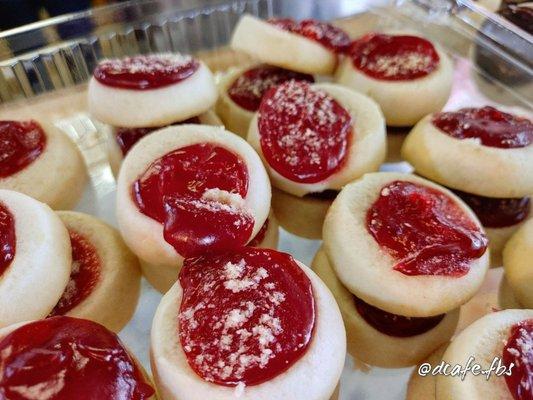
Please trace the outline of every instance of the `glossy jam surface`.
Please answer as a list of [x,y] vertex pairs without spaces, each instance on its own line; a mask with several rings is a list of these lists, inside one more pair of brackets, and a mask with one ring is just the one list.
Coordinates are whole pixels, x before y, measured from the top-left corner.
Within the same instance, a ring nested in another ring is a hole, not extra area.
[[393,269],[407,275],[439,275],[455,277],[463,276],[469,272],[471,262],[485,254],[488,241],[484,234],[469,216],[452,198],[440,191],[420,184],[406,181],[394,181],[383,187],[378,198],[367,211],[367,229],[378,244],[398,261]]
[[236,79],[228,89],[228,96],[237,104],[241,107],[249,111],[254,112],[258,110],[263,96],[268,90],[284,82],[291,80],[297,80],[310,82],[314,82],[313,75],[304,74],[288,70],[278,67],[266,65],[260,65],[260,66],[247,70]]
[[457,139],[479,139],[482,145],[499,148],[520,148],[528,146],[533,142],[533,123],[529,120],[525,118],[521,118],[511,114],[503,112],[491,106],[487,106],[480,108],[464,108],[454,112],[443,112],[435,114],[432,120],[433,125],[445,133]]
[[179,281],[183,289],[183,296],[179,313],[179,337],[190,367],[204,380],[220,385],[233,386],[243,383],[247,386],[255,385],[271,380],[288,369],[304,355],[311,341],[315,323],[315,304],[312,285],[309,279],[290,255],[272,250],[247,247],[236,251],[186,260],[180,274]]
[[514,365],[511,376],[505,376],[508,389],[515,400],[533,400],[533,319],[528,319],[512,327],[507,342],[504,347],[502,358],[505,365],[509,367],[513,363]]
[[53,400],[80,400],[113,399],[142,400],[148,399],[154,394],[154,390],[145,380],[142,374],[116,335],[98,324],[90,321],[61,316],[28,323],[0,339],[0,395],[1,399],[18,400],[40,399]]
[[15,256],[16,248],[16,241],[15,222],[14,217],[7,207],[0,202],[0,279],[2,275],[8,268],[11,264]]
[[424,77],[434,71],[439,66],[440,58],[433,44],[427,40],[420,37],[405,35],[392,35],[371,33],[351,43],[349,51],[354,67],[371,77],[380,80],[395,81],[412,80]]
[[236,248],[245,245],[249,240],[253,230],[254,220],[250,213],[239,206],[248,192],[249,179],[247,166],[239,156],[224,148],[212,143],[200,143],[177,149],[154,161],[133,185],[133,197],[140,211],[164,225],[164,238],[181,255],[187,257],[200,255],[204,253]]
[[288,18],[275,18],[268,20],[268,22],[284,30],[301,35],[307,38],[315,41],[327,48],[337,53],[342,53],[346,51],[350,44],[350,39],[346,32],[339,28],[327,23],[312,19],[303,20],[299,22]]
[[269,219],[267,218],[265,222],[262,226],[258,233],[256,235],[248,244],[248,246],[254,247],[260,245],[263,241],[265,238],[269,225]]
[[351,138],[352,126],[352,119],[348,111],[324,91],[315,88],[304,82],[289,81],[282,84],[266,93],[259,109],[258,125],[261,149],[269,165],[279,174],[292,181],[300,183],[315,183],[325,180],[341,168],[346,157]]
[[96,286],[100,278],[101,264],[101,260],[95,247],[86,237],[72,230],[69,230],[70,239],[72,250],[72,269],[70,279],[60,300],[50,314],[50,316],[63,315],[70,311],[78,305],[90,295]]
[[8,177],[22,170],[29,165],[41,155],[45,148],[46,144],[46,136],[41,126],[35,121],[0,121],[0,178]]
[[186,79],[193,75],[198,69],[200,65],[198,61],[188,56],[184,56],[176,54],[153,54],[151,55],[138,55],[121,59],[106,60],[101,62],[96,68],[94,72],[94,78],[103,85],[124,89],[139,90],[155,89],[177,83]]
[[[159,129],[166,127],[167,126],[161,127],[128,128],[120,127],[116,128],[116,139],[119,146],[121,150],[123,155],[125,156],[133,146],[135,144],[142,138],[152,132]],[[193,117],[186,120],[172,125],[189,124],[201,124],[199,117]]]
[[380,332],[386,335],[396,337],[410,337],[422,334],[428,332],[439,324],[445,316],[444,314],[432,317],[406,317],[390,313],[373,306],[354,296],[354,302],[357,310],[360,315],[367,323]]
[[529,197],[517,198],[490,198],[460,191],[454,189],[454,193],[460,197],[475,213],[484,227],[495,228],[501,228],[515,225],[525,220],[530,215],[531,204]]

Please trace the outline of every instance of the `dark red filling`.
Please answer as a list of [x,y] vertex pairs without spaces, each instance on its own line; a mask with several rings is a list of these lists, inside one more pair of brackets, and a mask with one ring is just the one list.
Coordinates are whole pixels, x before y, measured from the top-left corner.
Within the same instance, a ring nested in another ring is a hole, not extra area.
[[138,90],[154,89],[177,83],[186,79],[194,74],[199,68],[199,62],[190,57],[171,54],[155,55],[138,55],[121,59],[107,60],[101,62],[96,68],[94,72],[94,78],[103,85],[125,89]]
[[247,247],[237,251],[192,259],[186,259],[178,279],[184,291],[179,312],[179,337],[190,367],[204,380],[226,386],[234,386],[242,382],[248,386],[257,385],[275,378],[289,368],[305,354],[312,337],[316,315],[312,284],[307,276],[290,255],[272,250]]
[[273,18],[268,20],[268,22],[284,30],[301,35],[307,38],[315,41],[327,48],[337,53],[343,53],[349,48],[350,42],[349,36],[341,29],[330,24],[312,19],[308,19],[298,22],[289,18]]
[[50,316],[60,315],[64,315],[73,309],[88,297],[94,289],[100,277],[101,265],[101,260],[95,247],[85,237],[74,231],[69,230],[70,239],[72,250],[72,269],[69,282],[60,300],[50,314]]
[[501,228],[511,226],[519,223],[525,220],[529,215],[531,206],[529,197],[517,198],[493,198],[475,195],[470,193],[454,190],[454,193],[458,195],[474,212],[478,217],[483,226],[491,228]]
[[512,327],[506,344],[504,347],[502,358],[504,363],[508,368],[513,363],[513,368],[510,375],[505,375],[507,386],[514,400],[533,400],[533,319],[528,319]]
[[31,120],[29,121],[0,121],[0,178],[8,177],[22,170],[30,164],[41,155],[45,148],[46,144],[46,136],[42,128],[36,121]]
[[408,181],[394,181],[383,187],[378,198],[367,212],[367,229],[379,245],[384,248],[398,261],[394,269],[406,275],[439,275],[459,277],[469,273],[470,262],[480,257],[485,253],[488,241],[485,235],[463,209],[450,197],[438,190]]
[[249,240],[253,231],[254,219],[250,214],[220,198],[220,190],[245,198],[248,191],[249,178],[246,164],[239,156],[220,146],[210,143],[201,143],[174,150],[154,161],[133,185],[134,200],[142,213],[164,225],[164,239],[174,247],[179,254],[186,257],[199,255],[205,253],[237,248],[246,244]]
[[16,241],[15,222],[13,216],[6,206],[0,203],[0,279],[4,272],[8,269],[15,256],[16,248]]
[[256,235],[248,244],[248,246],[255,247],[262,243],[265,238],[269,225],[269,221],[268,217],[265,221],[265,222],[259,231]]
[[246,71],[235,80],[229,88],[227,93],[232,100],[241,107],[249,111],[254,112],[258,110],[263,96],[269,89],[289,80],[297,80],[310,82],[314,82],[313,75],[304,74],[288,70],[278,67],[266,65],[262,65]]
[[438,129],[451,136],[458,139],[468,139],[470,138],[479,139],[482,145],[500,148],[519,148],[529,146],[533,140],[533,124],[530,120],[500,111],[494,107],[488,106],[480,108],[464,108],[454,112],[444,112],[438,113],[433,116],[432,122]]
[[[123,155],[125,156],[133,146],[135,144],[142,138],[152,132],[156,130],[165,128],[166,126],[160,127],[129,128],[120,127],[116,128],[116,139],[118,144],[121,149]],[[201,122],[198,116],[179,122],[171,125],[190,124],[200,124]]]
[[153,389],[146,381],[141,372],[116,335],[95,322],[62,316],[28,323],[18,328],[0,340],[0,395],[1,399],[18,400],[38,399],[57,400],[73,400],[116,399],[141,400],[148,399],[155,393]]
[[386,335],[396,337],[410,337],[426,333],[438,325],[444,318],[445,314],[429,317],[407,317],[390,313],[373,306],[354,296],[354,300],[357,311],[360,315],[367,323],[380,332]]
[[352,128],[352,120],[348,111],[324,91],[315,88],[304,82],[288,81],[268,91],[264,96],[259,109],[258,127],[262,152],[268,163],[279,174],[292,181],[302,183],[315,183],[325,180],[341,168],[346,157],[351,136]]
[[370,33],[352,42],[349,52],[354,67],[375,79],[394,81],[418,79],[428,75],[438,67],[440,58],[433,44],[427,40],[419,37],[406,35],[393,35]]

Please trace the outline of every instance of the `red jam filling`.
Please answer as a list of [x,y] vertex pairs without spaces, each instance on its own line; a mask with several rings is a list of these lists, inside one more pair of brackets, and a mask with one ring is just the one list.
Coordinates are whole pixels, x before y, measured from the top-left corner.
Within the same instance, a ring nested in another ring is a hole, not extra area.
[[15,222],[13,216],[6,206],[0,203],[0,277],[8,268],[15,257],[16,247],[16,243]]
[[390,313],[375,307],[354,296],[355,305],[358,313],[367,323],[380,332],[386,335],[396,337],[411,337],[425,333],[436,327],[442,321],[445,316],[444,314],[431,317],[408,317]]
[[228,89],[228,96],[237,104],[241,107],[249,111],[254,112],[258,110],[263,96],[269,89],[289,80],[297,80],[301,81],[314,82],[313,76],[288,70],[278,67],[266,65],[262,65],[246,71],[236,79]]
[[44,150],[46,143],[46,136],[42,128],[36,121],[31,120],[29,121],[0,121],[0,178],[8,177],[22,170],[30,164],[41,155]]
[[189,56],[185,56],[174,54],[155,54],[151,55],[138,55],[121,59],[105,60],[98,64],[94,72],[94,78],[103,85],[125,89],[136,90],[141,90],[154,89],[177,83],[186,79],[194,74],[199,68],[199,62]]
[[484,234],[454,200],[442,192],[426,186],[406,181],[394,181],[383,187],[378,198],[368,210],[366,219],[367,229],[379,245],[383,247],[398,261],[393,269],[407,275],[437,275],[459,277],[468,273],[471,261],[480,257],[485,253],[488,241]]
[[491,228],[501,228],[515,225],[525,220],[529,215],[531,207],[530,197],[516,198],[490,198],[460,191],[454,189],[454,193],[460,197],[474,212],[478,217],[483,226]]
[[315,323],[315,306],[312,284],[307,276],[290,255],[272,250],[247,247],[236,251],[186,260],[178,278],[184,292],[179,312],[179,337],[190,367],[204,380],[226,386],[233,386],[243,383],[248,386],[256,385],[271,380],[288,369],[305,354],[311,340]]
[[52,400],[73,400],[115,399],[144,400],[150,398],[155,392],[145,380],[141,372],[116,335],[97,323],[85,320],[61,316],[28,323],[18,328],[0,340],[0,398],[14,400],[43,399]]
[[94,289],[100,277],[101,261],[96,249],[87,239],[75,231],[69,230],[70,239],[72,250],[72,269],[69,282],[60,300],[50,314],[50,316],[60,315],[64,315],[70,311],[78,305],[90,295]]
[[528,146],[533,142],[533,124],[530,120],[500,111],[494,107],[488,106],[480,108],[464,108],[454,112],[444,112],[438,113],[433,117],[432,122],[438,129],[451,136],[458,139],[479,139],[482,145],[500,148],[520,148]]
[[324,91],[315,89],[306,82],[288,81],[269,91],[265,94],[259,109],[258,127],[262,152],[269,165],[281,175],[292,181],[300,183],[315,183],[325,180],[341,168],[346,157],[352,130],[352,120],[348,111]]
[[154,161],[133,185],[134,200],[142,213],[164,225],[164,239],[173,246],[180,255],[187,257],[200,255],[205,253],[237,248],[245,245],[249,240],[253,231],[254,219],[248,212],[226,200],[226,198],[240,196],[241,200],[247,196],[249,180],[248,171],[245,163],[239,156],[220,146],[209,143],[201,143],[192,145],[175,150]]
[[[120,127],[116,128],[116,139],[119,146],[121,150],[123,155],[125,156],[133,146],[135,144],[142,138],[152,132],[159,129],[165,128],[166,126],[160,127],[129,128]],[[171,125],[190,124],[201,124],[199,117],[193,117],[183,121]]]
[[502,359],[505,365],[509,367],[512,362],[513,366],[511,375],[505,375],[507,386],[514,400],[533,400],[533,319],[528,319],[512,327],[509,337],[503,351]]
[[433,44],[427,40],[419,37],[406,35],[392,35],[372,33],[352,42],[349,51],[354,67],[371,77],[377,79],[391,81],[414,80],[428,75],[438,67],[440,58]]
[[298,22],[289,18],[273,18],[268,20],[269,23],[274,25],[279,28],[300,35],[317,42],[329,49],[337,53],[343,53],[350,47],[350,38],[343,30],[327,23],[312,19],[308,19]]
[[254,247],[260,245],[263,241],[265,238],[269,225],[269,221],[268,217],[265,221],[265,222],[259,231],[256,235],[248,244],[248,246]]

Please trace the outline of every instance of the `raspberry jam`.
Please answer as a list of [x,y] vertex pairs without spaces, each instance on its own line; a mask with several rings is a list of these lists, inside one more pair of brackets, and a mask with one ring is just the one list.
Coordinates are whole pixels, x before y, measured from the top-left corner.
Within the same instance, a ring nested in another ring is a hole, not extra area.
[[46,144],[46,136],[41,126],[36,121],[31,120],[27,121],[0,121],[0,178],[6,178],[20,171],[29,165],[41,155],[45,148]]
[[505,375],[507,386],[514,400],[533,400],[533,319],[529,319],[515,325],[511,328],[510,335],[504,348],[502,358],[504,364],[508,367],[513,363],[514,365],[510,376]]
[[[116,128],[116,139],[119,146],[122,152],[123,156],[125,156],[133,146],[135,144],[142,138],[150,133],[168,126],[163,126],[161,127],[128,128],[120,127]],[[191,124],[201,124],[199,117],[193,117],[186,120],[172,125]]]
[[488,106],[480,108],[464,108],[454,112],[443,112],[435,114],[432,120],[433,125],[445,133],[457,139],[479,139],[482,145],[499,148],[520,148],[528,146],[533,142],[533,124],[530,120],[500,111],[494,107]]
[[0,203],[0,279],[4,272],[8,269],[15,256],[16,248],[16,241],[15,222],[13,216],[6,206]]
[[70,279],[60,300],[50,314],[50,316],[60,315],[64,315],[77,306],[91,294],[100,279],[101,261],[96,249],[86,238],[73,230],[69,230],[70,239],[72,250],[72,269]]
[[232,100],[241,107],[249,111],[254,112],[258,110],[263,96],[269,89],[289,80],[297,80],[301,81],[314,82],[313,76],[288,70],[278,67],[266,65],[260,65],[260,66],[247,70],[235,80],[229,88],[227,93]]
[[386,249],[389,254],[398,261],[393,269],[407,275],[437,275],[459,277],[467,274],[470,268],[469,263],[485,254],[488,242],[484,234],[454,200],[442,192],[426,186],[406,181],[394,181],[383,187],[378,198],[368,210],[366,221],[368,231],[380,246]]
[[248,244],[248,246],[255,247],[261,244],[265,238],[269,225],[269,221],[268,217],[265,221],[265,222],[259,231],[256,235]]
[[427,40],[419,37],[406,35],[392,35],[372,33],[368,34],[353,42],[350,47],[349,52],[354,67],[371,77],[380,80],[395,81],[412,80],[424,77],[434,71],[439,66],[440,58],[433,44]]
[[317,42],[329,49],[337,53],[343,53],[349,48],[350,42],[349,36],[341,29],[327,23],[312,19],[308,19],[298,22],[289,18],[273,18],[268,20],[269,23],[274,25],[279,28],[300,35]]
[[94,78],[103,85],[124,89],[139,90],[155,89],[177,83],[186,79],[193,75],[198,69],[200,65],[198,61],[190,57],[176,54],[153,54],[151,55],[138,55],[121,59],[105,60],[98,64],[94,72]]
[[354,303],[359,314],[367,323],[380,332],[386,335],[396,337],[411,337],[425,333],[436,327],[442,321],[445,316],[444,314],[431,317],[407,317],[390,313],[373,306],[354,296]]
[[529,216],[531,207],[530,201],[530,197],[516,198],[490,198],[460,191],[454,189],[454,193],[460,197],[475,213],[484,227],[495,228],[501,228],[515,225],[523,221]]
[[195,256],[209,252],[236,248],[245,245],[249,240],[253,230],[254,220],[248,211],[237,205],[245,198],[248,191],[249,179],[246,163],[237,155],[215,144],[202,143],[192,145],[175,150],[154,161],[133,185],[133,197],[140,211],[164,225],[164,238],[181,255],[185,257]]
[[178,316],[180,340],[190,366],[203,380],[226,386],[235,386],[242,382],[248,386],[257,385],[270,380],[287,370],[304,355],[312,338],[315,322],[315,303],[311,281],[290,255],[272,250],[247,247],[236,251],[186,260],[178,278],[184,292]]
[[300,183],[315,183],[325,180],[341,168],[346,157],[352,130],[352,118],[346,109],[324,91],[315,88],[304,82],[288,81],[267,92],[262,100],[259,110],[258,127],[262,152],[268,163],[275,171],[289,180]]
[[141,372],[116,335],[95,322],[62,316],[27,323],[0,339],[0,395],[1,399],[18,400],[38,399],[55,400],[73,400],[116,399],[139,400],[149,399],[155,392],[143,376]]

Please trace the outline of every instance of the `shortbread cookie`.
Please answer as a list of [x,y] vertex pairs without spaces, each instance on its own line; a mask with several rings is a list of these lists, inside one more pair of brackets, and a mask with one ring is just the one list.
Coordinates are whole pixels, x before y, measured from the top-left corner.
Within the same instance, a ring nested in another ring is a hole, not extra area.
[[445,188],[413,175],[396,173],[372,173],[346,186],[336,198],[329,210],[324,223],[324,245],[330,261],[341,282],[351,292],[369,304],[391,313],[416,317],[427,317],[443,314],[462,305],[472,297],[483,282],[489,263],[488,241],[476,216],[459,198]]
[[81,213],[61,210],[58,214],[68,230],[72,249],[72,269],[69,282],[61,298],[49,315],[64,315],[96,321],[112,331],[118,332],[126,325],[133,315],[139,298],[141,274],[138,260],[127,247],[116,230],[104,222],[94,217]]
[[352,42],[347,56],[340,66],[336,74],[337,82],[372,97],[380,106],[388,126],[412,126],[429,113],[440,111],[447,101],[451,90],[453,71],[452,62],[440,47],[426,39],[409,33],[370,33]]
[[95,399],[156,400],[155,390],[143,369],[132,354],[127,350],[115,334],[96,322],[64,316],[60,316],[41,320],[13,325],[0,330],[0,363],[3,367],[0,371],[0,392],[5,399],[52,399],[56,400]]
[[427,364],[432,368],[436,367],[441,363],[443,355],[449,343],[446,343],[429,356],[429,357],[421,362],[412,372],[407,387],[406,400],[436,400],[436,376],[430,372],[423,376],[419,374],[420,365]]
[[340,313],[333,297],[327,288],[313,272],[287,254],[275,251],[249,248],[186,260],[178,281],[163,298],[156,312],[151,335],[152,368],[157,387],[164,400],[235,399],[252,400],[328,400],[334,393],[344,365],[346,345],[345,332]]
[[161,127],[196,116],[210,109],[216,103],[217,91],[213,76],[208,68],[200,61],[185,55],[165,53],[166,54],[139,55],[122,59],[104,60],[96,68],[89,84],[88,95],[90,113],[101,121],[112,126],[123,127]]
[[[442,374],[437,376],[436,391],[436,399],[463,400],[521,400],[531,398],[532,393],[533,331],[533,310],[509,310],[492,313],[475,322],[454,339],[444,354],[443,361],[451,365],[466,366],[470,357],[474,357],[474,363],[479,365],[481,371],[487,371],[491,368],[501,366],[499,375],[493,370],[488,380],[486,374],[467,372],[464,377],[447,375]],[[514,365],[508,374],[503,373],[509,370],[511,363]]]
[[74,207],[81,197],[87,181],[87,175],[85,165],[81,154],[75,144],[63,133],[57,128],[51,124],[40,121],[28,120],[24,121],[0,121],[0,135],[2,139],[0,145],[0,152],[4,155],[0,161],[0,188],[21,192],[47,204],[54,209],[69,209]]
[[498,303],[499,307],[503,310],[508,309],[520,309],[524,308],[517,300],[505,276],[503,276],[500,283],[498,294]]
[[348,35],[340,29],[330,24],[310,19],[298,22],[288,18],[275,18],[265,21],[249,15],[242,16],[235,29],[231,41],[231,47],[236,50],[240,50],[265,63],[304,73],[329,75],[333,73],[338,63],[338,55],[346,51],[350,43]]
[[403,158],[411,163],[420,175],[451,188],[480,196],[502,198],[517,198],[531,195],[533,191],[533,123],[525,117],[504,112],[490,106],[478,108],[465,108],[455,111],[437,113],[426,117],[418,123],[408,136],[402,148]]
[[0,190],[0,312],[0,327],[23,321],[46,317],[58,302],[67,285],[71,269],[71,250],[68,232],[57,215],[46,205],[18,192],[4,190]]
[[175,282],[167,277],[176,276],[184,257],[194,257],[208,252],[221,251],[246,245],[261,229],[269,213],[271,192],[268,177],[259,157],[243,139],[221,128],[202,125],[179,125],[162,129],[143,138],[127,154],[119,174],[117,192],[117,217],[120,230],[126,243],[141,260],[144,274],[150,282],[155,281],[158,275],[164,277],[169,287]]

